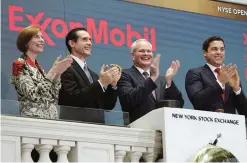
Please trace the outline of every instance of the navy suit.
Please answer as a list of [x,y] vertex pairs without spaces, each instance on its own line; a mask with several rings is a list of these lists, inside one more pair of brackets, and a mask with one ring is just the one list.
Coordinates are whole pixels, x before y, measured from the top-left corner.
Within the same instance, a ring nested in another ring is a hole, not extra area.
[[[145,79],[135,66],[132,66],[131,68],[123,70],[120,80],[118,82],[118,90],[120,102],[123,111],[128,112],[130,117],[130,122],[132,122],[153,110],[156,109],[156,105],[158,101],[162,100],[166,100],[170,99],[177,100],[180,102],[180,107],[183,107],[184,101],[181,93],[173,82],[172,83],[170,87],[166,89],[166,82],[164,81],[164,77],[159,77],[154,83],[152,79],[150,78]],[[155,92],[156,97],[155,99],[152,93],[153,89]]]
[[239,114],[247,116],[247,100],[242,89],[240,94],[238,95],[237,96],[228,82],[225,86],[225,103],[223,100],[221,96],[221,95],[223,91],[222,89],[216,80],[216,78],[209,66],[207,64],[201,67],[195,68],[189,70],[186,75],[185,86],[187,94],[191,102],[196,110],[214,111],[219,108],[224,109],[225,114],[226,113],[230,113],[235,114],[236,110],[235,111],[236,108]]

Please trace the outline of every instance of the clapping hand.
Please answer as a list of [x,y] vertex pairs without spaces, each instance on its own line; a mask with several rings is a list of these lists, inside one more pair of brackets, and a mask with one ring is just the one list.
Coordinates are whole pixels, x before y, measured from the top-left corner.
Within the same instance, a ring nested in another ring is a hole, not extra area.
[[240,88],[240,78],[237,70],[236,68],[235,73],[231,78],[229,81],[230,86],[232,87],[235,92],[239,90]]
[[154,59],[151,65],[150,74],[151,79],[154,81],[156,81],[156,80],[159,76],[159,70],[160,56],[162,55],[158,54],[157,54]]
[[117,70],[113,75],[112,73],[113,77],[113,80],[111,84],[114,88],[115,87],[117,86],[117,82],[118,82],[121,76],[122,69],[119,65],[113,64],[109,65],[112,67],[110,68],[117,67],[118,68],[118,72]]
[[175,60],[177,61],[172,61],[172,62],[166,73],[165,78],[166,81],[168,85],[170,85],[173,77],[177,74],[177,70],[178,71],[180,67],[180,63],[179,60]]
[[57,58],[53,64],[52,68],[50,70],[47,75],[47,77],[51,79],[52,81],[55,78],[60,78],[61,74],[65,71],[70,67],[73,61],[72,57],[70,56],[65,57],[62,61],[62,57],[60,56],[58,57]]
[[119,73],[119,69],[115,66],[110,68],[109,67],[108,65],[102,65],[101,69],[100,74],[99,80],[102,85],[106,86],[112,83],[114,79],[114,76]]
[[57,57],[57,58],[54,63],[52,69],[54,69],[54,70],[56,74],[56,75],[60,76],[66,69],[70,67],[73,61],[72,57],[70,56],[65,57],[62,61],[61,59],[62,57],[61,56]]
[[218,76],[218,80],[223,84],[225,84],[230,81],[231,78],[235,75],[237,71],[236,72],[237,68],[236,65],[231,64],[227,64],[229,65],[223,66],[222,67]]

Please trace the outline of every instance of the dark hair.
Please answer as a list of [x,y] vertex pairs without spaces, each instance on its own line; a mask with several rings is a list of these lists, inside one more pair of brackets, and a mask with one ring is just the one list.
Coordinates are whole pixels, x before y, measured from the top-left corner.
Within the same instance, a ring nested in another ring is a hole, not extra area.
[[73,29],[67,34],[66,39],[66,45],[69,52],[71,53],[71,49],[72,49],[70,45],[69,44],[69,40],[71,40],[75,42],[77,42],[78,38],[77,32],[82,30],[83,31],[87,31],[87,29],[85,28],[75,28]]
[[38,33],[40,31],[41,31],[40,27],[33,25],[27,27],[23,29],[22,29],[18,35],[16,42],[16,47],[17,45],[18,50],[24,53],[27,52],[28,48],[27,46],[28,42],[32,39],[32,37]]
[[224,45],[225,48],[225,44],[223,39],[219,36],[212,36],[210,37],[203,42],[202,49],[203,50],[207,52],[208,50],[208,48],[211,42],[216,41],[222,41]]

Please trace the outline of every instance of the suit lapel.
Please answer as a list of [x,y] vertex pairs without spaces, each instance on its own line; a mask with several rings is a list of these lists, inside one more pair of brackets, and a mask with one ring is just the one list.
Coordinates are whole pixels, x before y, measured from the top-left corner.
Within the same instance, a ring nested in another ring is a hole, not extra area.
[[[133,65],[132,68],[132,72],[135,78],[137,79],[140,84],[144,84],[142,83],[146,80],[144,78],[137,68]],[[151,92],[151,96],[154,101],[156,101],[156,100]],[[156,90],[155,93],[157,96]]]
[[74,68],[80,75],[85,82],[89,85],[90,84],[89,80],[86,75],[85,73],[77,62],[73,59],[73,61],[72,65]]
[[142,75],[135,66],[132,66],[132,72],[134,76],[138,81],[139,83],[143,83],[145,80],[143,76]]
[[207,76],[218,84],[216,80],[217,80],[214,74],[210,68],[206,63],[203,68],[203,71]]
[[209,80],[215,83],[213,84],[216,84],[220,86],[219,83],[218,83],[216,78],[214,74],[210,68],[206,63],[203,68],[204,75],[205,74],[211,79]]

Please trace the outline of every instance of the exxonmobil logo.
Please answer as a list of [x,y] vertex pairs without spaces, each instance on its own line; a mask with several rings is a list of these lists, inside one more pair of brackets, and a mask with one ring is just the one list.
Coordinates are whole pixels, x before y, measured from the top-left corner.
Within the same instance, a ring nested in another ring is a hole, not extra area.
[[[154,52],[156,49],[156,33],[155,28],[144,26],[142,31],[137,31],[133,29],[131,24],[125,24],[125,31],[117,27],[109,29],[108,20],[100,20],[97,27],[94,18],[86,18],[86,25],[82,24],[82,22],[72,20],[66,23],[63,19],[56,18],[46,17],[44,12],[38,12],[36,15],[26,14],[23,7],[19,6],[9,5],[8,7],[9,25],[9,29],[13,31],[20,31],[25,27],[16,25],[16,23],[21,22],[28,20],[31,25],[38,25],[41,27],[43,35],[47,43],[52,46],[56,46],[56,44],[50,35],[53,35],[58,38],[64,38],[68,32],[70,30],[77,27],[86,27],[91,36],[95,43],[100,44],[100,43],[107,44],[112,44],[117,47],[125,45],[126,44],[129,48],[132,43],[132,38],[134,42],[138,38],[144,38],[148,40],[152,43]],[[47,33],[45,29],[50,29],[51,33]]]

